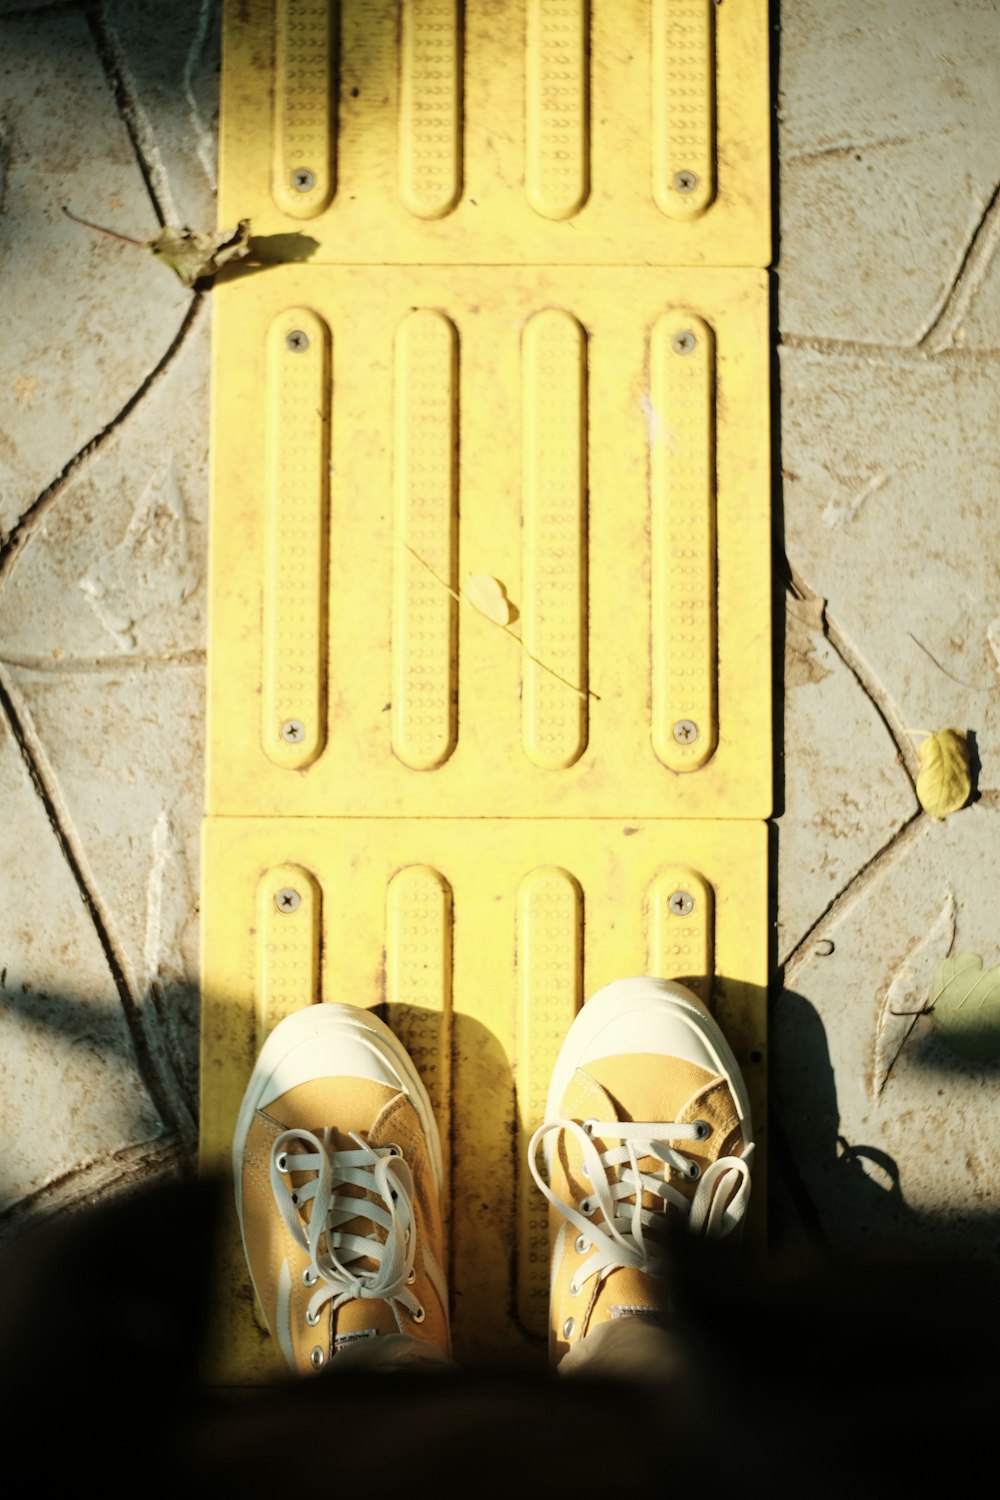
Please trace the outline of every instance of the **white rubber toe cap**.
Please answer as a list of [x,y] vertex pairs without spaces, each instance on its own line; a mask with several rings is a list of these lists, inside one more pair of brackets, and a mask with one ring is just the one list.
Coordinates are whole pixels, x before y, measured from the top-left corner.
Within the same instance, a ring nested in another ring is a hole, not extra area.
[[739,1065],[709,1010],[693,992],[675,981],[643,976],[616,980],[592,996],[577,1015],[567,1035],[554,1072],[548,1101],[547,1118],[557,1117],[562,1098],[575,1070],[612,1056],[655,1053],[682,1059],[727,1079],[745,1127],[749,1131],[749,1101]]

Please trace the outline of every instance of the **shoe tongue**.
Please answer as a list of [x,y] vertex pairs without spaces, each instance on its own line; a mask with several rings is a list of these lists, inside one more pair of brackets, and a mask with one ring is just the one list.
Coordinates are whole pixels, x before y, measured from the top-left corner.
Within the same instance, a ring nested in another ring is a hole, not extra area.
[[333,1355],[361,1339],[396,1333],[400,1330],[389,1303],[373,1299],[354,1299],[345,1303],[332,1314],[331,1345]]
[[637,1317],[663,1324],[669,1322],[669,1311],[665,1297],[666,1286],[663,1278],[628,1266],[611,1271],[602,1284],[589,1319],[588,1328],[603,1322]]

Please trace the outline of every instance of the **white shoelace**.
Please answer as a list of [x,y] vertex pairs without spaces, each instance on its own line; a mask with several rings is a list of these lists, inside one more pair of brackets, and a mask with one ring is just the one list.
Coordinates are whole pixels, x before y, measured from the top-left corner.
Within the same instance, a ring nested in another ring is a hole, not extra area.
[[[290,1233],[311,1259],[304,1278],[315,1278],[316,1288],[307,1307],[307,1321],[314,1326],[325,1303],[331,1302],[333,1311],[351,1299],[396,1300],[419,1321],[423,1310],[407,1283],[413,1268],[416,1245],[413,1215],[413,1180],[410,1168],[394,1146],[370,1147],[361,1136],[350,1133],[357,1150],[330,1151],[328,1130],[321,1139],[308,1130],[287,1130],[276,1139],[271,1150],[270,1179],[276,1204]],[[342,1225],[361,1218],[386,1231],[384,1242],[372,1231],[367,1235],[344,1232]],[[289,1189],[277,1163],[283,1158],[285,1173],[315,1173],[303,1186]],[[306,1225],[300,1210],[311,1202],[312,1208]],[[338,1191],[349,1186],[362,1190],[363,1196]],[[375,1266],[356,1266],[362,1257],[375,1262]]]
[[[749,1197],[752,1142],[741,1156],[720,1157],[699,1175],[698,1163],[667,1143],[706,1139],[704,1123],[588,1121],[583,1125],[571,1120],[561,1119],[544,1123],[533,1133],[528,1152],[530,1169],[545,1198],[580,1232],[580,1252],[594,1251],[575,1273],[570,1288],[578,1291],[595,1273],[603,1281],[613,1270],[629,1266],[662,1275],[666,1268],[662,1240],[667,1205],[672,1205],[684,1217],[691,1232],[719,1238],[732,1232],[743,1218]],[[565,1202],[549,1187],[537,1165],[538,1148],[546,1136],[564,1130],[580,1142],[584,1171],[592,1185],[592,1192],[577,1204]],[[671,1170],[699,1183],[692,1200],[667,1181]],[[591,1137],[620,1140],[623,1144],[600,1154]],[[663,1170],[640,1171],[639,1161],[650,1157],[663,1164]],[[654,1211],[643,1207],[643,1192],[663,1201]]]

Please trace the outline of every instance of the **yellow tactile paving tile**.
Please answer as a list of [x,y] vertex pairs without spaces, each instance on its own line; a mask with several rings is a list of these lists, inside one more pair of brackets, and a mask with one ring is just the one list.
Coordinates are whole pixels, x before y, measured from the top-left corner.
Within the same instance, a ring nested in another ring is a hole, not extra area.
[[[456,1352],[462,1359],[544,1351],[547,1282],[546,1215],[524,1165],[524,1146],[541,1117],[551,1068],[567,1026],[585,998],[616,977],[647,972],[688,981],[711,1003],[749,1081],[758,1151],[753,1204],[760,1231],[765,1190],[763,1149],[767,960],[767,830],[763,824],[718,821],[620,823],[601,820],[209,819],[204,829],[202,1052],[202,1158],[205,1168],[227,1168],[235,1117],[260,1040],[285,1013],[324,998],[377,1007],[412,1050],[435,1106],[450,1167],[446,1213]],[[227,1225],[220,1288],[216,1378],[257,1380],[276,1368],[274,1350],[257,1325],[234,1214]]]
[[[772,809],[767,287],[764,272],[749,270],[452,267],[446,268],[282,267],[216,288],[210,610],[209,813],[264,816],[766,817]],[[462,596],[469,577],[498,579],[514,611],[506,626],[489,619]]]
[[255,235],[307,235],[317,262],[365,263],[766,265],[770,259],[768,0],[338,0],[239,0],[226,6],[223,46],[220,224],[250,218]]

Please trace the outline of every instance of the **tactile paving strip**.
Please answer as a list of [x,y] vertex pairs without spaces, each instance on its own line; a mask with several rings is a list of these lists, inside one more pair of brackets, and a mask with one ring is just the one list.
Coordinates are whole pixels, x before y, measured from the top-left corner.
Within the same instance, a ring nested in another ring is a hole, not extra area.
[[509,0],[499,4],[437,0],[244,0],[227,6],[224,34],[220,223],[250,218],[255,236],[302,234],[301,247],[285,246],[286,253],[339,263],[642,264],[766,266],[770,258],[770,219],[767,0]]
[[[630,269],[284,268],[216,289],[208,811],[236,815],[765,817],[771,812],[771,759],[767,302],[764,272]],[[470,575],[499,579],[516,615],[503,627],[462,596]]]
[[[322,999],[379,1007],[415,1057],[434,1104],[450,1164],[446,1213],[456,1348],[461,1359],[532,1350],[543,1359],[547,1282],[546,1214],[525,1166],[526,1143],[543,1113],[550,1072],[566,1029],[585,997],[615,978],[645,972],[684,980],[698,990],[719,1017],[749,1082],[756,1134],[763,1136],[767,965],[766,827],[755,823],[679,822],[614,823],[601,820],[415,820],[207,819],[204,842],[203,1080],[202,1124],[205,1165],[227,1168],[233,1127],[249,1071],[262,1039],[284,1014]],[[258,1327],[234,1222],[227,1240],[216,1376],[257,1379],[275,1368],[275,1354]],[[763,1161],[755,1172],[755,1212],[764,1209]]]
[[[767,932],[766,827],[771,805],[769,366],[766,275],[770,246],[767,4],[756,0],[231,0],[224,17],[220,224],[250,218],[256,253],[215,286],[207,821],[203,873],[202,1159],[226,1167],[236,1111],[261,1040],[286,1013],[326,998],[380,1006],[415,1057],[444,1130],[454,1331],[460,1358],[544,1350],[547,1257],[544,1213],[523,1162],[563,1033],[584,998],[614,978],[643,972],[683,978],[713,1006],[746,1072],[762,1140]],[[274,1368],[232,1222],[225,1241],[216,1376],[256,1380]],[[763,1152],[758,1152],[752,1213],[763,1224]]]

